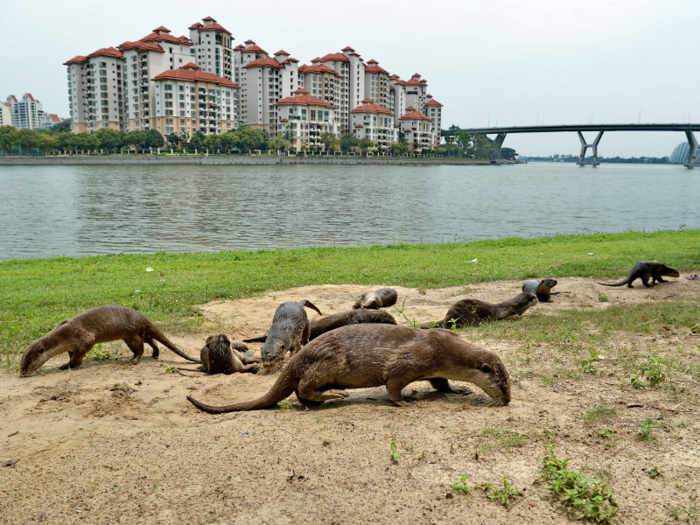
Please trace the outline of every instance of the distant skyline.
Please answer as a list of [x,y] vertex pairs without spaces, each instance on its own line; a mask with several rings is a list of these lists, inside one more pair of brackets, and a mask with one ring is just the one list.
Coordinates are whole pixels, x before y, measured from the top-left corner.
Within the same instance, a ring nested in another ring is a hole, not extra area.
[[[688,0],[655,1],[649,0],[590,0],[585,3],[563,0],[541,0],[530,4],[513,0],[471,1],[433,1],[325,3],[314,1],[247,3],[235,4],[214,0],[201,5],[176,0],[169,3],[127,0],[105,6],[83,0],[16,2],[0,0],[0,99],[29,92],[43,103],[44,110],[67,118],[68,108],[65,62],[72,57],[146,36],[154,28],[164,24],[176,35],[187,35],[189,25],[210,15],[233,34],[236,45],[250,39],[271,54],[282,48],[303,63],[350,45],[366,60],[376,59],[383,68],[406,79],[416,72],[428,80],[429,92],[444,105],[443,125],[474,126],[552,124],[655,122],[700,122],[700,104],[696,104],[700,82],[699,37],[700,2]],[[680,133],[616,133],[605,134],[598,149],[601,156],[667,156],[685,137]],[[575,133],[509,136],[503,146],[515,148],[521,154],[537,156],[578,154],[579,142]]]

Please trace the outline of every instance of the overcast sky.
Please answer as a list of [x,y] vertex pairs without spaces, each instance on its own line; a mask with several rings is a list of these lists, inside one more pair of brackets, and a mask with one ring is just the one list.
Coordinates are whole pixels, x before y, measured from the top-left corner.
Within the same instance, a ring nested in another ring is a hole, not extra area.
[[[146,36],[154,28],[164,24],[175,36],[188,35],[187,26],[209,15],[234,34],[235,44],[251,39],[271,54],[283,48],[303,63],[350,45],[366,60],[377,59],[382,67],[407,79],[416,71],[428,79],[429,91],[443,105],[443,126],[530,125],[538,122],[548,124],[665,122],[700,122],[700,4],[699,0],[523,0],[341,1],[280,0],[239,2],[212,0],[207,2],[132,0],[104,3],[90,1],[0,0],[0,99],[29,92],[39,99],[46,111],[68,117],[66,73],[63,63],[72,57]],[[601,156],[665,156],[685,138],[681,133],[607,133],[598,149]],[[509,135],[504,145],[528,155],[579,154],[579,138],[572,134]]]

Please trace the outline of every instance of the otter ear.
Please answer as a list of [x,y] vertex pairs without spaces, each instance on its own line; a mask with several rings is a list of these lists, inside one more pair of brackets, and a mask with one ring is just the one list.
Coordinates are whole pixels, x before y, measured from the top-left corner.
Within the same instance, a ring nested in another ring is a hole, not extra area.
[[492,373],[492,369],[491,368],[488,364],[485,363],[481,365],[480,369],[483,373],[488,374]]
[[64,320],[60,322],[56,325],[56,328],[68,323],[68,320]]

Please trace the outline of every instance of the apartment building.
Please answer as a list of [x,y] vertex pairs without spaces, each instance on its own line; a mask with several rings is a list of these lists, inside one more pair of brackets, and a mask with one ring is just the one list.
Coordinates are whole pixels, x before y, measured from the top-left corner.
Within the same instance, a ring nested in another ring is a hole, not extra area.
[[437,143],[436,134],[432,131],[433,127],[433,121],[427,116],[410,105],[406,110],[406,114],[399,118],[399,122],[400,128],[404,135],[404,139],[409,147],[409,152],[420,151],[427,149],[434,149]]
[[152,110],[151,127],[164,135],[184,132],[189,136],[198,131],[208,134],[219,134],[236,129],[238,120],[238,103],[240,87],[231,81],[210,73],[202,71],[200,67],[193,63],[188,63],[184,67],[162,73],[153,78],[155,98],[155,104]]
[[426,115],[432,120],[431,131],[436,137],[435,143],[436,147],[440,144],[439,143],[442,128],[441,113],[443,105],[433,99],[432,95],[428,94],[426,96],[428,101],[426,104]]
[[377,61],[373,59],[368,61],[365,70],[365,96],[375,101],[383,107],[387,108],[390,104],[389,100],[390,96],[390,86],[389,73],[378,65]]
[[11,106],[9,102],[2,102],[0,105],[0,126],[12,126],[12,117]]
[[277,131],[290,141],[290,149],[299,152],[305,147],[323,148],[320,139],[324,133],[332,133],[338,136],[339,129],[335,114],[336,108],[328,102],[311,95],[306,89],[298,88],[292,95],[281,100],[275,104],[278,116]]
[[398,141],[398,130],[395,126],[395,115],[387,109],[376,103],[371,99],[367,98],[362,101],[362,106],[356,108],[350,112],[353,133],[358,139],[367,138],[371,140],[375,144],[378,149],[385,151],[393,144]]
[[190,40],[193,44],[191,51],[195,62],[203,72],[211,73],[230,81],[239,81],[235,78],[234,65],[234,59],[232,43],[234,39],[229,31],[219,24],[211,17],[207,17],[189,27],[190,35]]
[[426,112],[427,94],[427,81],[421,78],[420,74],[417,73],[412,76],[410,80],[405,83],[406,89],[406,104],[415,108],[421,112]]

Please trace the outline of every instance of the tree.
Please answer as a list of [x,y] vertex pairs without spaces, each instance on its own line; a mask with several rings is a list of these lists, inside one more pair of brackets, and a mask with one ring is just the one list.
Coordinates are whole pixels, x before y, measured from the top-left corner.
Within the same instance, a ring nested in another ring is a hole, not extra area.
[[182,140],[180,135],[174,132],[167,135],[166,139],[171,145],[178,146]]
[[40,134],[36,146],[45,155],[54,148],[55,148],[58,143],[58,138],[54,135]]
[[259,149],[262,145],[264,141],[264,136],[259,130],[247,127],[242,129],[237,132],[239,142],[242,147],[246,148],[249,152],[254,149]]
[[504,159],[511,160],[515,160],[518,155],[518,153],[512,148],[502,148],[501,153],[501,157]]
[[81,150],[90,151],[99,148],[99,140],[95,136],[91,134],[86,132],[75,134],[72,141],[76,149]]
[[38,132],[32,129],[21,129],[17,131],[18,135],[18,140],[17,142],[20,147],[20,156],[22,145],[29,150],[29,155],[31,155],[33,147],[38,144],[39,136]]
[[358,145],[363,151],[366,155],[368,149],[373,147],[375,145],[374,144],[369,138],[365,137],[360,140]]
[[112,128],[99,128],[95,134],[95,136],[99,142],[99,147],[110,151],[118,149],[120,147],[122,139],[120,132]]
[[232,149],[236,146],[238,142],[237,133],[234,131],[227,131],[219,136],[220,138],[220,147],[226,151],[230,151]]
[[205,137],[204,146],[211,152],[212,152],[218,149],[221,143],[220,135],[212,134]]
[[60,133],[71,132],[71,120],[66,120],[53,125],[49,128],[45,128],[38,131],[40,134],[57,135]]
[[165,141],[162,135],[158,130],[154,129],[150,129],[145,132],[146,136],[145,147],[154,149],[161,148],[165,145]]
[[402,142],[398,142],[396,143],[391,145],[390,150],[391,153],[398,156],[404,155],[406,154],[408,150],[408,146],[406,143]]
[[123,144],[127,146],[135,146],[138,152],[145,146],[146,142],[146,132],[139,130],[135,130],[125,135],[123,140]]
[[352,147],[356,147],[359,145],[359,141],[355,135],[349,133],[345,133],[340,139],[340,146],[343,151],[348,152]]
[[277,151],[282,150],[286,150],[290,142],[283,135],[279,134],[272,138],[269,142],[270,149],[276,150]]
[[0,150],[1,150],[7,153],[7,155],[11,155],[12,149],[14,146],[18,144],[19,138],[17,130],[13,127],[8,125],[0,127]]
[[331,150],[336,151],[340,146],[340,141],[333,132],[324,132],[321,137],[320,141],[325,147],[326,152]]
[[204,147],[204,141],[206,137],[204,133],[200,131],[196,131],[191,137],[189,142],[190,150],[196,149],[197,151],[201,151]]

